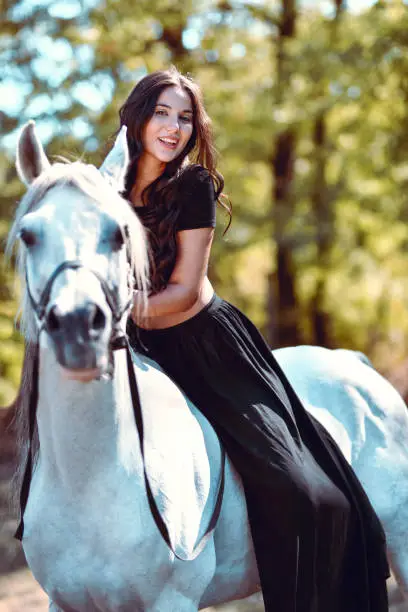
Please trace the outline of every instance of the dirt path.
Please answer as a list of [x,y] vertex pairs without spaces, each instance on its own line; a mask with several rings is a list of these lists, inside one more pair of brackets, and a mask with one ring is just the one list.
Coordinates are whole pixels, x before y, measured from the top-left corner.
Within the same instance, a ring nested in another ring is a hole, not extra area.
[[28,569],[23,569],[4,576],[0,577],[0,612],[44,612],[48,611],[48,597],[37,583]]

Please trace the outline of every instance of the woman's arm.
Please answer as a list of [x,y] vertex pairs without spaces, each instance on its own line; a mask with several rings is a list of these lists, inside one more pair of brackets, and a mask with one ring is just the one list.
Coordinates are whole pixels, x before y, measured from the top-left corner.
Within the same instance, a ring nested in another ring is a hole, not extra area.
[[[151,296],[147,300],[147,309],[143,310],[143,297],[140,292],[136,291],[132,316],[136,323],[142,323],[145,318],[161,316],[185,311],[192,307],[199,297],[207,271],[214,230],[213,228],[200,228],[180,231],[176,235],[177,245],[177,257],[175,266],[167,286],[163,291]],[[141,317],[139,313],[144,313]]]

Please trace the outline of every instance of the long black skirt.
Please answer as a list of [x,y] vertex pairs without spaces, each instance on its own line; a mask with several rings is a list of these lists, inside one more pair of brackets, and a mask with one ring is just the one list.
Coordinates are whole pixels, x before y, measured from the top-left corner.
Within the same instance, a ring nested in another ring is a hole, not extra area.
[[159,364],[209,420],[217,432],[242,480],[246,496],[250,524],[266,610],[272,612],[383,612],[388,610],[386,579],[389,574],[385,548],[385,535],[376,515],[357,478],[334,441],[318,422],[307,413],[258,330],[236,307],[214,295],[209,304],[195,316],[173,327],[157,330],[144,330],[130,323],[128,330],[131,343],[136,350],[145,352]]

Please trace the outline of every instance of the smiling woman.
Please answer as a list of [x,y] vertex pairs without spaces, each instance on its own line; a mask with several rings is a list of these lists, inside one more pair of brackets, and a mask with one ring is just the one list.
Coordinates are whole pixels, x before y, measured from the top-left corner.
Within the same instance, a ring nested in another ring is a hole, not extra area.
[[[197,84],[173,70],[153,73],[139,81],[127,98],[120,111],[120,124],[127,127],[127,135],[130,158],[130,165],[126,176],[125,194],[149,232],[153,266],[151,284],[156,294],[169,285],[170,275],[174,268],[177,250],[177,232],[182,229],[213,228],[215,224],[214,202],[218,201],[230,214],[230,207],[222,201],[221,194],[225,182],[216,168],[216,157],[211,135],[211,123],[203,104],[201,92]],[[173,315],[172,323],[180,319],[179,308],[175,307],[176,301],[185,308],[186,304],[191,305],[191,291],[189,295],[178,295],[178,300],[172,300],[173,307],[163,315]],[[201,297],[208,302],[212,294],[207,285],[207,293]]]
[[192,122],[193,116],[192,104],[189,95],[179,87],[174,86],[164,89],[159,97],[152,117],[145,125],[142,138],[144,149],[138,165],[138,173],[131,194],[131,199],[134,205],[143,205],[141,195],[143,191],[152,181],[153,177],[156,178],[162,174],[167,163],[172,161],[183,152],[193,132],[193,126]]
[[[210,125],[198,85],[174,69],[148,75],[136,85],[120,111],[121,125],[128,126],[127,137],[131,162],[126,181],[126,194],[136,213],[148,229],[153,262],[151,293],[147,296],[137,289],[135,293],[135,308],[128,329],[134,347],[155,360],[212,423],[242,478],[266,610],[276,612],[382,612],[388,610],[385,580],[388,572],[383,531],[355,475],[334,441],[307,412],[258,330],[239,310],[216,295],[207,274],[215,223],[215,206],[223,186],[222,177],[216,172]],[[147,309],[141,312],[139,301],[147,297]]]

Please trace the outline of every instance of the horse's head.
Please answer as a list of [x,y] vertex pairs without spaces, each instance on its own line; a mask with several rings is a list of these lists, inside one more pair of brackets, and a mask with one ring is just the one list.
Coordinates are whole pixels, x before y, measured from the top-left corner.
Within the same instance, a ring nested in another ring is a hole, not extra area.
[[98,171],[95,167],[78,162],[50,164],[37,137],[34,124],[30,122],[23,129],[18,143],[17,160],[18,173],[28,189],[18,208],[14,224],[10,232],[8,250],[19,239],[19,267],[25,286],[22,308],[22,329],[28,341],[35,341],[39,335],[40,346],[53,350],[57,360],[71,378],[91,380],[109,369],[110,343],[113,335],[125,327],[134,282],[142,289],[146,289],[148,263],[146,243],[143,228],[129,205],[119,194],[122,190],[128,163],[128,153],[125,130],[121,131],[113,148]]

